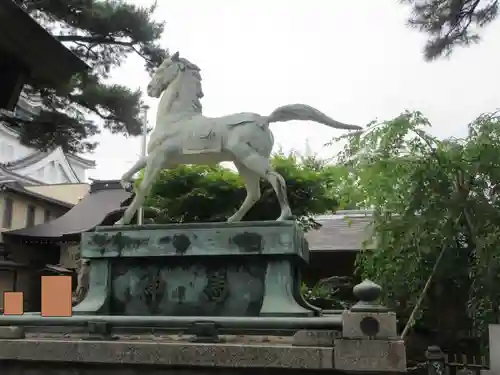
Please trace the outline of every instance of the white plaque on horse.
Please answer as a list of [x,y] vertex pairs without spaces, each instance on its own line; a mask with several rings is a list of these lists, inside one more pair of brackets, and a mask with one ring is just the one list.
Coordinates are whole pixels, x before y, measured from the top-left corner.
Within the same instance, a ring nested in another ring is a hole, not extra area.
[[182,150],[183,154],[198,154],[220,152],[222,151],[222,137],[217,133],[212,130],[206,132],[194,131],[185,138],[182,143]]

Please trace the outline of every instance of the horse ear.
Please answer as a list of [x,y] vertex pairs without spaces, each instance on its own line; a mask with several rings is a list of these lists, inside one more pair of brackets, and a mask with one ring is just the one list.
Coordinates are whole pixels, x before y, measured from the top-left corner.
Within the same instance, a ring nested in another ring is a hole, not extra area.
[[171,57],[171,61],[175,61],[175,62],[179,61],[179,52],[177,52],[179,51],[175,52],[173,56]]

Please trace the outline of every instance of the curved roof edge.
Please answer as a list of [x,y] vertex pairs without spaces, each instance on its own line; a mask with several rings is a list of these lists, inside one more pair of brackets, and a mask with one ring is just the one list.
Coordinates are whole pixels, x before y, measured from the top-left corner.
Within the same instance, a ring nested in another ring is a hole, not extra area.
[[77,163],[82,164],[90,168],[96,167],[96,162],[92,160],[82,158],[80,156],[68,153],[64,153],[60,147],[58,147],[50,151],[35,151],[27,156],[4,163],[3,164],[5,167],[15,169],[22,168],[35,163],[56,152],[60,150],[66,158],[70,158],[77,162]]
[[32,227],[3,232],[3,236],[20,239],[25,238],[51,240],[62,240],[64,236],[77,235],[91,230],[102,223],[110,214],[121,209],[122,205],[132,194],[125,191],[120,185],[119,181],[113,180],[107,181],[95,181],[91,184],[89,193],[77,204],[65,214],[54,220],[41,224]]

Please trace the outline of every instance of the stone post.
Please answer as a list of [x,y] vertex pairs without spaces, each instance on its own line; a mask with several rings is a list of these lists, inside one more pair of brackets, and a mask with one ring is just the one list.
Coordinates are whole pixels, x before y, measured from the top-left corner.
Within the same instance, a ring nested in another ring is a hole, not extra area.
[[428,375],[445,375],[445,355],[438,346],[429,346],[425,354],[427,361]]
[[342,313],[342,338],[335,340],[334,360],[336,369],[347,371],[383,371],[402,372],[406,371],[406,355],[404,342],[397,333],[397,323],[396,314],[377,303],[382,291],[381,287],[369,280],[365,280],[353,288],[353,292],[359,301],[349,309]]
[[500,375],[500,324],[490,324],[489,327],[489,369],[481,370],[481,375]]

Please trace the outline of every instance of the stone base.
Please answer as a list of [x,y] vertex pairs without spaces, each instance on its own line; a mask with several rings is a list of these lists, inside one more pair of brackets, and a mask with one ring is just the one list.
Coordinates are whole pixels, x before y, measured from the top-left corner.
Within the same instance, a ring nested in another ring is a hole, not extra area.
[[310,330],[304,329],[296,332],[293,337],[293,346],[310,346],[333,347],[334,345],[334,340],[341,337],[340,331],[328,330]]
[[166,316],[246,316],[250,317],[267,316],[312,316],[318,312],[302,300],[300,294],[299,268],[308,261],[308,248],[302,232],[295,222],[273,222],[217,223],[138,226],[102,227],[93,232],[85,233],[82,238],[82,257],[90,260],[90,281],[88,294],[84,300],[73,309],[74,314]]
[[[66,335],[61,338],[33,336],[23,340],[0,340],[0,367],[3,373],[21,375],[25,373],[37,374],[36,369],[44,369],[39,375],[59,373],[55,369],[65,369],[60,375],[72,373],[86,374],[113,373],[113,369],[119,368],[123,371],[132,369],[139,374],[180,373],[189,370],[191,374],[212,374],[211,369],[225,374],[229,369],[235,373],[249,373],[245,369],[251,369],[253,374],[272,374],[273,370],[278,374],[280,370],[300,370],[300,374],[331,370],[339,370],[353,372],[406,372],[404,345],[403,341],[362,340],[349,340],[335,339],[335,347],[315,346],[293,346],[294,338],[275,336],[260,337],[240,335],[221,337],[223,343],[197,344],[188,342],[182,335],[135,337],[118,337],[116,341],[84,341],[73,335]],[[12,372],[15,367],[19,372]]]
[[119,366],[123,369],[133,365],[140,365],[139,370],[142,373],[154,364],[157,370],[163,366],[171,367],[171,371],[180,367],[190,367],[194,373],[202,373],[204,368],[212,368],[216,367],[220,370],[226,368],[302,369],[306,370],[333,369],[333,348],[311,347],[296,347],[288,345],[270,343],[246,345],[242,343],[226,344],[194,344],[186,342],[173,342],[167,343],[151,340],[140,342],[128,340],[108,341],[55,340],[34,338],[22,340],[0,340],[0,367],[4,375],[4,361],[21,361],[26,364],[35,362],[49,364],[55,367],[59,364],[63,363],[75,365],[98,364],[102,366]]
[[24,339],[25,337],[25,331],[23,327],[19,326],[1,326],[0,329],[0,339],[10,339],[8,340],[17,339]]
[[385,372],[406,372],[406,351],[404,341],[388,340],[346,339],[337,339],[334,343],[335,348],[334,357],[335,368],[340,370],[347,371],[368,372],[372,371]]

